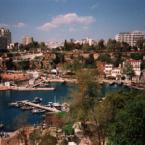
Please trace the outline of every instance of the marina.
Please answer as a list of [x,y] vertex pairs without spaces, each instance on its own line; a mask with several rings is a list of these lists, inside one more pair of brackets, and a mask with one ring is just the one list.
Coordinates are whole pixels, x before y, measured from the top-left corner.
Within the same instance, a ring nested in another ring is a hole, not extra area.
[[[68,104],[64,104],[64,108],[60,106],[70,98],[68,94],[70,93],[70,90],[75,86],[59,83],[55,83],[51,86],[57,88],[53,91],[28,91],[22,90],[24,91],[13,90],[9,91],[9,90],[0,92],[0,121],[4,126],[4,130],[7,131],[13,131],[17,129],[17,124],[20,124],[19,126],[23,126],[25,124],[29,125],[38,124],[43,121],[43,120],[45,113],[54,113],[56,112],[51,112],[57,110],[62,111],[66,110],[65,106]],[[108,92],[116,91],[121,89],[124,87],[122,86],[116,86],[104,85],[101,90],[103,96]],[[39,100],[37,103],[37,98],[39,98]],[[21,121],[22,119],[21,124],[19,122],[20,119]]]

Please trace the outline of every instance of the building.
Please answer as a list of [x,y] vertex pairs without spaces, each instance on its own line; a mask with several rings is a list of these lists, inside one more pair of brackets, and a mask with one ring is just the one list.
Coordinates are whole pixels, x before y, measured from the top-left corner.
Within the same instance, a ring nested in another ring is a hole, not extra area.
[[111,64],[105,64],[104,71],[106,77],[107,77],[111,76],[112,68],[113,70],[113,65]]
[[6,49],[7,47],[7,38],[5,37],[0,36],[0,49]]
[[136,60],[130,59],[126,61],[129,63],[130,63],[134,71],[135,76],[140,76],[141,74],[141,65],[142,61],[140,60]]
[[121,70],[121,66],[120,66],[117,68],[113,68],[113,64],[105,64],[104,71],[106,77],[109,78],[109,77],[114,78],[117,80],[119,80],[121,78],[122,74]]
[[135,31],[133,32],[124,32],[120,33],[115,36],[115,40],[121,42],[126,42],[127,43],[131,46],[136,46],[137,41],[140,40],[144,39],[144,33],[139,31]]
[[22,41],[23,45],[27,45],[34,42],[33,39],[33,37],[27,36],[25,37],[24,37]]
[[91,46],[97,43],[96,41],[90,38],[85,38],[87,39],[77,40],[73,42],[76,44],[78,43],[82,45],[83,44],[89,44],[87,45]]
[[0,48],[5,49],[6,49],[9,44],[10,46],[11,40],[11,31],[10,33],[9,29],[4,28],[0,28]]

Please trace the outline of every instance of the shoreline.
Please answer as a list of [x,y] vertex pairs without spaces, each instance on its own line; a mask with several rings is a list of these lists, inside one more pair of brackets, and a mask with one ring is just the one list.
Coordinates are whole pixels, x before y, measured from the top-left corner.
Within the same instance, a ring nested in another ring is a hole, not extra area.
[[46,88],[33,88],[19,87],[15,87],[9,86],[11,87],[5,86],[0,86],[0,91],[14,90],[23,91],[44,91],[42,90],[46,91],[44,90],[49,91],[53,91],[56,89],[54,87]]

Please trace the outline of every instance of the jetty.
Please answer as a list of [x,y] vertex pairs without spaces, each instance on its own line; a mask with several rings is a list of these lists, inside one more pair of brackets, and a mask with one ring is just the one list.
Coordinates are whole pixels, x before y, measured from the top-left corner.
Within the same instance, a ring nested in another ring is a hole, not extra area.
[[48,91],[52,91],[56,89],[53,87],[42,88],[28,87],[11,87],[11,90],[17,90],[22,91],[20,90],[24,91],[22,90],[28,91],[26,90],[31,91],[38,91],[36,90],[41,91],[45,90]]
[[0,86],[0,90],[3,91],[8,90],[12,90],[25,91],[53,91],[56,89],[53,87],[48,87],[42,88],[38,87],[40,88],[32,87],[24,87],[10,86]]
[[32,107],[40,109],[51,112],[55,112],[56,113],[61,112],[61,111],[53,107],[52,109],[52,107],[48,107],[38,104],[30,102],[26,100],[22,100],[24,101],[19,101],[24,105],[31,106]]

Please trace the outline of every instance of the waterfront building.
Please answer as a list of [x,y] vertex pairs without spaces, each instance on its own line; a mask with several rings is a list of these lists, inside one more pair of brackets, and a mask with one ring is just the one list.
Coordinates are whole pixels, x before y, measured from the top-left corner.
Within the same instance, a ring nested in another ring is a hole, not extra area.
[[111,76],[112,68],[113,70],[113,65],[111,64],[105,64],[104,71],[106,77],[107,77]]
[[140,76],[141,74],[141,62],[143,61],[139,60],[136,60],[130,59],[126,61],[131,64],[133,69],[136,76]]
[[0,28],[0,48],[6,49],[9,44],[10,46],[11,40],[11,31],[10,33],[9,29],[4,28]]
[[139,31],[136,31],[132,32],[124,32],[120,33],[115,36],[115,40],[119,42],[125,42],[129,44],[131,46],[136,46],[137,41],[139,40],[143,40],[144,38],[144,33]]
[[105,64],[104,71],[106,77],[111,77],[116,79],[117,80],[121,78],[122,74],[121,65],[119,67],[115,68],[114,69],[113,64]]
[[27,45],[34,42],[33,39],[33,37],[27,36],[25,37],[24,37],[22,41],[23,45]]

